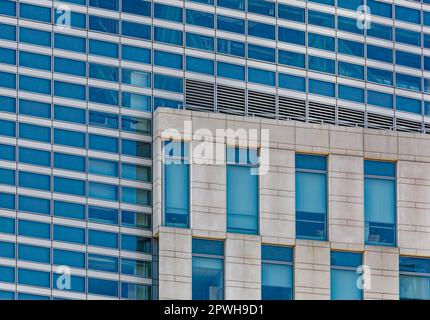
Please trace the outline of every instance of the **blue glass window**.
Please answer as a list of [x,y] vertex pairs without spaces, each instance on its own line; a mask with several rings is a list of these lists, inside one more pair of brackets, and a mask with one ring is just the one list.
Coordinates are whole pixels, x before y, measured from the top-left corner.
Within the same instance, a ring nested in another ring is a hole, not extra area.
[[386,108],[393,109],[393,96],[390,94],[375,91],[371,90],[367,90],[367,100],[368,104],[380,107]]
[[182,55],[163,51],[154,50],[154,64],[160,66],[178,69],[182,69],[183,67],[183,59]]
[[124,12],[150,17],[151,15],[151,3],[150,1],[140,0],[123,0],[122,3],[122,11]]
[[407,44],[415,46],[421,46],[421,33],[401,28],[396,28],[395,31],[395,38],[396,42],[404,43]]
[[300,30],[293,29],[282,27],[278,27],[278,40],[282,42],[285,42],[299,45],[304,46],[305,44],[305,32]]
[[92,198],[111,201],[118,201],[118,187],[114,185],[100,183],[94,182],[89,182],[89,189],[88,194],[90,198]]
[[119,6],[118,1],[120,0],[89,0],[89,5],[94,7],[111,10],[118,10]]
[[188,143],[171,141],[164,141],[164,197],[165,201],[164,208],[164,224],[167,226],[182,227],[187,228],[189,225],[189,209],[190,203],[189,196],[189,181],[190,177],[188,159]]
[[36,189],[48,191],[50,190],[50,176],[46,175],[20,171],[19,174],[19,186],[25,188]]
[[263,23],[254,21],[248,20],[248,36],[251,36],[275,40],[275,26],[273,25]]
[[50,248],[46,248],[37,246],[23,244],[19,244],[18,247],[18,259],[22,260],[35,262],[42,263],[50,263]]
[[86,87],[82,85],[75,84],[58,81],[54,81],[54,95],[56,96],[73,99],[81,100],[85,100],[86,98]]
[[177,22],[182,22],[182,8],[174,6],[167,5],[159,3],[154,3],[154,18]]
[[33,29],[28,28],[24,27],[20,27],[19,30],[19,41],[22,42],[37,45],[49,47],[51,46],[51,33],[49,32]]
[[367,58],[384,62],[391,63],[393,62],[393,50],[390,48],[386,48],[378,46],[370,45],[368,43],[367,48]]
[[119,214],[117,209],[114,209],[98,207],[90,206],[88,209],[88,220],[100,223],[113,224],[117,225],[118,223],[118,216]]
[[15,1],[3,0],[1,2],[2,4],[0,8],[0,14],[4,15],[15,16],[16,16],[16,3]]
[[50,213],[50,200],[48,199],[44,199],[20,195],[18,198],[19,198],[19,205],[18,207],[20,211],[36,213],[49,215]]
[[28,124],[24,123],[20,123],[19,126],[19,137],[23,139],[27,139],[32,140],[44,142],[50,142],[51,140],[51,128]]
[[142,48],[133,46],[126,45],[122,45],[122,59],[125,60],[132,61],[140,63],[144,63],[146,64],[151,63],[151,50],[146,48]]
[[74,219],[78,219],[82,220],[85,219],[85,206],[81,204],[67,202],[59,201],[54,201],[54,216],[56,216]]
[[399,274],[400,286],[399,295],[401,300],[430,300],[430,259],[425,258],[405,257],[400,256],[399,261]]
[[395,19],[411,23],[417,24],[421,24],[421,14],[420,10],[418,10],[401,6],[396,5],[395,8]]
[[192,249],[193,253],[192,260],[192,300],[224,300],[224,243],[221,241],[215,241],[199,239],[192,239]]
[[306,88],[306,79],[303,77],[279,73],[279,87],[282,88],[298,91],[305,92]]
[[16,129],[15,122],[3,120],[0,120],[0,135],[5,136],[15,137],[16,131]]
[[[0,241],[0,257],[5,258],[15,259],[15,243],[9,242]],[[0,299],[1,301],[1,296]]]
[[4,72],[0,72],[0,87],[8,88],[11,89],[15,89],[16,87],[16,75],[11,73]]
[[[0,217],[0,233],[13,234],[15,234],[15,219],[4,217]],[[11,202],[11,200],[15,201],[14,198],[12,199],[9,197],[2,196],[6,194],[0,194],[2,195],[0,198],[2,200],[9,200],[7,201]],[[5,208],[4,204],[0,207]],[[10,207],[10,204],[7,205]],[[11,209],[14,207],[10,208]]]
[[74,75],[85,77],[86,75],[86,62],[76,60],[57,57],[55,57],[54,60],[54,71],[56,72]]
[[125,203],[128,203],[134,205],[147,206],[151,205],[151,198],[152,196],[151,191],[129,187],[124,187],[124,185],[121,189],[121,195],[122,193],[121,201]]
[[86,113],[84,109],[75,108],[71,107],[56,105],[54,107],[54,118],[55,120],[68,122],[81,124],[85,124],[86,122]]
[[304,23],[305,21],[305,9],[303,8],[287,5],[282,3],[278,3],[278,18],[281,19],[289,20]]
[[396,51],[396,64],[408,67],[419,69],[421,69],[421,56],[419,55],[403,51],[397,50]]
[[292,248],[266,245],[262,245],[262,257],[261,270],[262,274],[261,279],[261,296],[262,300],[293,300],[293,255]]
[[381,24],[372,22],[372,27],[369,29],[367,29],[367,35],[371,37],[374,37],[383,39],[388,40],[392,40],[393,38],[393,31],[391,26]]
[[181,46],[183,45],[183,35],[182,31],[170,29],[159,27],[154,27],[154,40],[160,42],[176,45]]
[[334,83],[318,80],[313,79],[309,79],[309,84],[308,82],[309,88],[309,93],[325,96],[331,97],[335,97],[335,85]]
[[378,1],[374,0],[367,0],[366,4],[369,6],[371,13],[375,15],[390,18],[392,18],[392,5],[388,3]]
[[119,285],[117,281],[113,281],[101,279],[92,278],[88,278],[88,293],[91,294],[97,295],[114,297],[118,297],[119,293],[118,294],[119,286]]
[[15,113],[16,111],[16,99],[13,97],[0,96],[0,110],[4,112],[8,112]]
[[422,114],[421,100],[410,98],[400,96],[396,96],[396,110],[419,114]]
[[218,38],[217,39],[217,52],[223,54],[237,56],[241,57],[245,57],[245,43],[226,39]]
[[333,37],[316,34],[312,33],[308,33],[308,43],[309,47],[311,47],[324,50],[333,51],[335,50],[335,40]]
[[152,251],[152,246],[151,239],[149,238],[139,237],[132,235],[122,234],[121,237],[121,249],[123,250],[136,252],[147,253],[151,253]]
[[22,268],[18,269],[18,284],[25,285],[40,287],[49,288],[50,286],[50,274],[49,272],[45,272],[27,269],[20,269]]
[[121,273],[140,277],[151,278],[151,262],[149,261],[142,261],[122,258],[121,261]]
[[12,49],[0,48],[0,63],[8,64],[12,65],[16,65],[16,51]]
[[309,54],[308,59],[308,68],[312,70],[322,72],[334,74],[335,72],[335,61],[333,60],[320,57],[316,56],[310,56]]
[[114,90],[95,87],[89,87],[89,101],[97,103],[110,105],[117,106],[118,104],[119,96],[118,91]]
[[248,0],[248,12],[274,17],[275,15],[275,3],[271,1],[252,0]]
[[49,104],[35,101],[20,99],[19,102],[19,113],[31,116],[46,118],[50,119],[51,117],[51,105]]
[[218,6],[227,8],[232,9],[244,11],[245,9],[245,0],[217,0],[217,4]]
[[10,40],[12,41],[16,41],[16,27],[12,25],[5,24],[1,24],[0,22],[0,39]]
[[118,58],[118,45],[119,44],[100,40],[90,39],[89,40],[89,53],[93,55],[104,56],[112,58]]
[[341,53],[360,57],[364,57],[364,44],[362,43],[357,42],[344,39],[338,39],[338,52]]
[[248,58],[253,59],[271,62],[274,63],[275,61],[275,49],[257,45],[252,44],[248,44]]
[[118,273],[119,271],[119,265],[118,258],[110,256],[101,255],[95,254],[88,254],[88,269],[93,270],[108,272]]
[[237,33],[241,34],[245,34],[245,22],[244,20],[227,16],[218,15],[217,18],[217,29],[229,32]]
[[101,231],[93,230],[89,230],[88,233],[88,244],[94,246],[104,247],[111,248],[118,248],[118,234],[114,233]]
[[12,267],[0,266],[0,282],[13,283],[15,282],[15,268]]
[[79,196],[85,196],[86,192],[85,191],[85,181],[78,180],[69,178],[58,177],[54,177],[54,192],[62,193],[67,194]]
[[377,245],[383,245],[394,246],[396,242],[396,164],[391,162],[373,161],[365,160],[364,167],[365,175],[365,179],[364,183],[365,187],[365,238],[366,244]]
[[51,93],[51,80],[32,77],[23,75],[19,75],[19,90],[32,92],[37,93],[50,95]]
[[187,32],[186,35],[186,46],[189,47],[202,50],[209,51],[214,51],[214,38],[209,36],[206,36],[198,34]]
[[152,225],[151,216],[151,215],[144,213],[140,212],[122,211],[121,214],[121,224],[124,226],[131,228],[135,228],[150,229]]
[[201,27],[214,28],[214,18],[213,14],[195,10],[187,9],[186,12],[186,24],[201,26]]
[[122,35],[141,39],[150,40],[151,40],[151,27],[150,25],[142,24],[126,21],[122,20]]
[[[38,6],[24,3],[20,3],[19,8],[19,10],[20,18],[29,19],[38,21],[42,22],[51,23],[51,8],[47,7]],[[2,4],[3,6],[3,1]]]
[[0,168],[0,184],[11,185],[15,185],[15,171],[10,169],[8,169]]
[[364,33],[364,29],[362,28],[358,28],[357,23],[357,19],[356,19],[340,16],[337,17],[338,25],[338,29],[344,31],[362,35]]
[[89,125],[91,126],[95,126],[110,129],[118,129],[119,125],[118,118],[119,120],[119,116],[115,114],[105,113],[91,110],[90,112],[89,110]]
[[321,27],[334,28],[334,22],[335,24],[334,16],[330,14],[321,12],[320,11],[308,10],[308,22],[309,24],[321,26]]
[[327,157],[310,155],[296,154],[296,179],[295,183],[296,187],[296,237],[302,239],[323,240],[327,240]]
[[25,163],[44,166],[49,166],[51,165],[51,161],[50,159],[51,155],[49,151],[46,151],[29,148],[21,147],[19,147],[19,161]]
[[240,65],[238,65],[222,62],[217,62],[217,74],[219,77],[223,77],[237,80],[241,80],[244,81],[245,79],[245,67]]
[[149,158],[151,157],[151,144],[143,142],[122,139],[122,153],[126,155],[138,157]]
[[53,249],[53,264],[56,265],[67,265],[71,267],[80,268],[85,268],[85,253],[81,252],[72,251],[57,249]]
[[355,102],[364,103],[365,99],[365,96],[364,89],[339,84],[338,87],[338,98],[340,99],[347,100]]
[[132,109],[132,110],[145,111],[150,112],[151,110],[151,96],[149,96],[137,94],[125,92],[122,92],[122,107]]
[[85,148],[86,145],[85,140],[85,133],[72,131],[68,130],[54,128],[54,144],[65,145],[80,148]]
[[86,51],[86,39],[84,38],[61,34],[55,33],[54,36],[54,47],[60,49],[85,53]]
[[305,68],[305,55],[300,53],[292,52],[293,51],[278,50],[278,63],[281,64],[289,66],[301,68]]
[[24,51],[20,51],[19,54],[19,62],[20,66],[39,69],[43,70],[47,70],[50,71],[51,69],[51,57],[46,55],[38,54]]
[[396,86],[399,88],[408,89],[406,90],[421,91],[422,89],[421,82],[422,78],[400,73],[396,73]]
[[214,61],[212,60],[199,58],[195,57],[187,56],[186,59],[186,67],[187,71],[211,75],[214,75]]
[[361,285],[361,272],[358,271],[358,267],[362,266],[362,255],[359,253],[331,251],[331,272],[330,276],[331,286],[331,300],[362,300],[363,291],[359,285]]
[[137,70],[133,70],[124,68],[122,68],[122,83],[140,87],[149,88],[151,87],[151,73]]
[[175,77],[159,74],[154,74],[154,88],[157,89],[176,92],[178,93],[182,93],[183,91],[183,80],[184,79]]
[[367,79],[368,81],[386,85],[393,85],[393,72],[377,68],[367,67]]
[[338,75],[340,76],[364,80],[364,66],[339,61],[338,64]]
[[251,234],[258,234],[259,225],[258,221],[259,217],[259,199],[258,165],[257,150],[233,148],[227,148],[227,232]]
[[0,158],[1,160],[10,161],[15,161],[15,146],[10,145],[0,144]]
[[22,236],[32,237],[44,239],[50,239],[50,224],[43,223],[39,222],[24,220],[19,220],[18,225],[18,234]]
[[248,81],[254,83],[263,84],[261,85],[275,86],[276,81],[276,77],[275,72],[249,67],[248,68]]

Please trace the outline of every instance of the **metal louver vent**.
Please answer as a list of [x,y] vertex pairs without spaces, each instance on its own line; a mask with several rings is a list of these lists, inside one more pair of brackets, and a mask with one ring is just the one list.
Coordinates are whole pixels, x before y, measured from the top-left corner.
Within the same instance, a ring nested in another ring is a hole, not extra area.
[[393,128],[393,117],[381,115],[367,112],[367,120],[368,126],[369,128],[382,129],[387,129],[392,130]]
[[304,100],[295,99],[279,96],[278,100],[279,118],[282,119],[292,120],[305,121],[306,117],[306,104]]
[[336,117],[336,113],[335,106],[320,104],[312,102],[309,102],[309,122],[325,123],[334,124],[335,124]]
[[267,94],[248,90],[248,116],[255,116],[267,118],[276,118],[276,95]]
[[187,79],[186,82],[185,100],[186,104],[186,109],[201,111],[213,112],[215,104],[214,99],[215,95],[214,90],[215,84],[211,83],[191,80]]
[[365,119],[364,112],[362,111],[350,109],[339,107],[338,110],[338,125],[343,126],[364,127]]
[[408,132],[421,132],[422,130],[422,124],[419,122],[408,120],[404,119],[396,118],[396,129],[397,131]]
[[430,123],[425,123],[425,132],[426,134],[430,134]]
[[243,89],[224,86],[218,84],[217,89],[217,108],[220,113],[224,113],[238,115],[245,115],[245,90]]

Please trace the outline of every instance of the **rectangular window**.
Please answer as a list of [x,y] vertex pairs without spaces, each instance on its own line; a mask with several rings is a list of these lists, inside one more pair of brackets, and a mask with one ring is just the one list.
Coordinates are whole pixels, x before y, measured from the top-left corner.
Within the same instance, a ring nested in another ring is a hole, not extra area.
[[192,250],[193,254],[192,259],[192,300],[224,300],[224,243],[220,241],[197,239],[192,239]]
[[164,146],[164,222],[165,226],[181,227],[185,228],[189,227],[189,208],[190,186],[189,182],[190,176],[190,171],[188,157],[188,152],[189,144],[185,142],[165,141]]
[[399,270],[400,290],[399,294],[400,296],[400,300],[430,300],[430,259],[425,258],[405,257],[400,257],[399,262]]
[[364,165],[364,171],[365,177],[364,181],[365,223],[365,238],[366,244],[375,245],[395,246],[396,242],[396,164],[392,162],[388,162],[365,160]]
[[296,234],[297,238],[316,240],[327,240],[327,158],[323,156],[296,154]]
[[362,264],[362,253],[343,252],[333,251],[331,253],[331,272],[330,276],[331,286],[331,300],[362,300],[363,293],[361,287],[361,283],[360,278],[362,275],[359,268]]
[[262,300],[293,300],[293,248],[267,245],[262,245],[262,264],[261,262],[262,273],[261,280],[262,284],[261,295]]
[[257,150],[228,147],[226,159],[227,159],[227,232],[250,234],[258,234],[259,225],[258,221],[259,217],[259,175]]

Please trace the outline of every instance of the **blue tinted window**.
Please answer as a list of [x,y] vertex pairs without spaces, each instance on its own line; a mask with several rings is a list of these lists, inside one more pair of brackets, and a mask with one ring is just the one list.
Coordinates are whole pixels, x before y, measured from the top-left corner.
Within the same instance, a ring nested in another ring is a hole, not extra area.
[[151,26],[149,25],[141,24],[122,20],[122,35],[131,37],[149,40],[151,39]]
[[119,24],[117,20],[112,19],[104,17],[90,15],[89,18],[89,29],[95,31],[105,32],[107,33],[118,34],[119,26]]
[[401,111],[409,112],[418,114],[422,114],[421,101],[416,99],[409,98],[400,96],[396,96],[396,110]]
[[53,230],[53,236],[54,240],[63,242],[67,242],[81,244],[85,244],[85,229],[84,229],[73,227],[57,225],[54,225]]
[[95,7],[112,10],[118,10],[119,7],[118,2],[120,0],[89,0],[89,5]]
[[227,16],[218,15],[217,18],[217,29],[225,31],[243,34],[245,33],[245,21],[241,19],[231,17]]
[[54,57],[54,71],[57,72],[69,74],[73,75],[82,76],[84,77],[86,74],[86,62],[63,58],[58,57]]
[[90,63],[89,66],[89,77],[92,78],[108,81],[117,82],[119,81],[119,75],[118,68],[113,66],[97,64],[95,63]]
[[201,27],[214,28],[214,18],[213,14],[195,10],[187,9],[186,12],[186,24],[201,26]]
[[364,57],[364,44],[362,43],[357,42],[343,39],[338,39],[338,52],[341,53],[355,56]]
[[341,16],[338,16],[337,21],[338,19],[338,29],[344,31],[359,34],[363,34],[364,32],[364,30],[357,27],[357,19],[349,18]]
[[39,174],[27,172],[19,172],[19,186],[21,187],[34,189],[38,189],[48,191],[50,190],[50,176]]
[[376,68],[367,67],[367,80],[373,82],[382,84],[387,85],[393,85],[393,73],[390,71],[383,70]]
[[0,120],[0,135],[4,136],[8,136],[15,137],[16,132],[15,123],[15,122],[3,120]]
[[33,270],[25,269],[18,269],[18,283],[22,285],[26,285],[33,286],[48,288],[50,287],[50,274],[49,272],[45,272]]
[[[0,241],[0,257],[5,258],[9,258],[14,259],[15,257],[15,243],[9,242]],[[1,301],[1,296],[0,299]]]
[[300,53],[293,52],[291,51],[279,50],[278,53],[278,63],[281,64],[295,67],[304,68],[305,68],[305,55]]
[[114,224],[118,224],[118,216],[119,214],[117,209],[104,208],[91,206],[88,210],[88,217],[89,221],[92,221],[101,223]]
[[422,87],[421,84],[421,80],[423,80],[419,77],[412,76],[405,74],[397,73],[396,76],[396,85],[397,87],[409,90],[417,91],[421,91]]
[[173,21],[176,22],[182,22],[182,8],[168,5],[166,5],[159,3],[154,3],[154,18]]
[[206,36],[188,32],[186,34],[186,46],[189,47],[202,50],[210,51],[214,51],[214,41],[213,37]]
[[68,170],[84,172],[85,170],[85,158],[80,156],[73,155],[60,153],[54,153],[54,167],[57,168]]
[[15,209],[15,196],[12,194],[4,193],[0,193],[0,208],[7,209]]
[[122,11],[124,12],[145,16],[151,16],[151,3],[150,1],[140,0],[123,0],[122,3]]
[[0,96],[0,110],[4,112],[8,112],[15,113],[16,111],[16,99],[13,97]]
[[89,125],[111,129],[118,129],[118,115],[114,114],[104,113],[96,111],[89,111]]
[[154,74],[154,88],[157,89],[176,92],[181,93],[183,92],[183,80],[184,79],[160,74]]
[[291,90],[302,91],[303,93],[306,89],[306,79],[303,77],[296,76],[279,73],[279,87]]
[[[224,266],[223,252],[224,254],[223,242],[219,241],[213,241],[215,245],[211,245],[211,241],[207,240],[193,239],[192,276],[192,300],[224,300]],[[210,249],[215,246],[220,248],[222,252],[217,251],[213,252]],[[207,250],[202,252],[198,249],[205,247]]]
[[[13,234],[15,234],[15,219],[3,217],[0,217],[0,233]],[[2,200],[6,197],[1,197],[2,199]],[[4,208],[4,206],[1,207]],[[8,200],[7,198],[6,200]],[[14,199],[13,200],[14,202]]]
[[19,77],[19,89],[23,91],[28,91],[36,93],[51,95],[51,81],[47,79],[44,79],[33,77],[21,75]]
[[114,257],[101,255],[93,254],[88,254],[88,269],[93,270],[116,273],[120,271],[119,270],[118,258]]
[[55,192],[74,195],[81,196],[85,196],[85,181],[78,180],[74,179],[58,177],[54,177],[54,192]]
[[122,107],[129,108],[133,110],[146,111],[151,111],[151,98],[150,96],[135,94],[134,93],[122,92]]
[[[51,8],[22,3],[20,3],[19,9],[20,17],[22,18],[40,21],[42,22],[51,23]],[[2,5],[3,7],[3,3],[2,1]]]
[[287,5],[282,3],[278,3],[278,18],[283,19],[300,22],[304,23],[305,21],[305,9],[303,8]]
[[55,105],[54,108],[54,119],[56,120],[75,123],[84,124],[86,123],[86,119],[85,110],[76,108],[57,105]]
[[149,88],[151,87],[151,73],[142,71],[128,69],[122,68],[122,83],[123,83],[135,86]]
[[122,187],[121,190],[122,198],[121,196],[121,201],[127,203],[135,205],[146,206],[152,205],[151,204],[151,197],[152,195],[150,191],[142,189],[138,189],[129,187]]
[[367,244],[376,245],[395,245],[396,241],[396,185],[395,172],[396,170],[395,163],[387,162],[365,160],[364,166],[365,182],[365,240]]
[[89,197],[92,198],[105,200],[112,201],[117,201],[118,199],[118,187],[114,185],[104,184],[102,183],[90,182],[88,188],[89,188],[88,193]]
[[223,54],[236,56],[245,57],[245,43],[226,39],[218,38],[217,39],[217,52]]
[[102,247],[114,248],[118,248],[118,234],[109,232],[98,231],[94,230],[89,230],[88,233],[89,238],[88,240],[88,244],[90,245]]
[[330,14],[324,13],[319,11],[309,10],[308,13],[308,23],[311,24],[329,28],[334,28],[334,16]]
[[89,148],[95,150],[117,153],[118,151],[118,142],[116,138],[109,137],[92,134],[90,134],[89,137]]
[[245,70],[244,66],[236,65],[228,63],[221,62],[217,62],[217,75],[220,77],[230,78],[232,79],[245,81]]
[[121,248],[122,250],[138,252],[147,253],[151,253],[152,251],[152,247],[151,240],[150,238],[146,238],[134,236],[132,235],[122,234],[121,237]]
[[367,35],[373,37],[389,40],[393,40],[393,34],[392,27],[386,25],[375,23],[372,22],[372,27],[369,29],[367,29]]
[[358,79],[364,80],[364,66],[339,61],[338,64],[338,75],[340,76]]
[[369,6],[371,13],[380,16],[391,18],[392,16],[392,5],[388,3],[376,1],[377,0],[367,0],[367,6]]
[[122,139],[122,153],[127,155],[140,157],[149,158],[151,157],[151,144],[143,142]]
[[22,244],[18,244],[18,259],[23,260],[36,262],[43,263],[50,263],[50,248],[46,248],[35,246]]
[[107,280],[102,279],[88,278],[88,293],[91,294],[97,295],[114,297],[118,297],[118,292],[119,286],[117,281],[113,281]]
[[323,81],[313,79],[309,79],[309,93],[311,93],[324,96],[335,97],[335,87],[334,83]]
[[111,161],[92,158],[89,159],[88,169],[89,173],[106,176],[118,177],[118,163],[116,162]]
[[404,7],[396,5],[395,8],[395,19],[411,23],[420,24],[421,24],[421,14],[420,10]]
[[85,142],[85,133],[78,132],[55,128],[54,131],[54,142],[55,144],[64,145],[81,148],[85,148],[86,143]]
[[89,101],[102,104],[112,105],[117,106],[119,97],[118,92],[115,90],[101,88],[95,87],[89,87],[89,91],[88,95],[89,97]]
[[16,51],[11,49],[1,48],[0,49],[0,63],[8,64],[12,65],[16,65]]
[[186,67],[187,71],[189,71],[206,74],[210,75],[214,75],[214,61],[210,60],[188,56],[186,58]]
[[19,53],[19,62],[20,66],[45,70],[51,71],[51,57],[46,55],[38,54],[29,52],[21,51]]
[[371,90],[368,90],[367,95],[367,100],[368,104],[391,109],[393,108],[393,96],[390,94],[383,93]]
[[54,95],[56,96],[73,99],[81,100],[85,100],[86,98],[86,87],[82,85],[75,84],[58,81],[54,81]]
[[397,50],[396,51],[396,64],[414,68],[419,69],[421,69],[421,56],[419,55],[403,51]]
[[227,8],[232,9],[244,11],[245,9],[245,0],[217,0],[217,4],[218,6]]
[[312,70],[322,72],[334,74],[335,72],[335,61],[330,59],[323,58],[315,56],[308,56],[308,68]]
[[58,216],[62,217],[78,219],[84,219],[85,217],[85,206],[80,204],[71,203],[60,201],[54,201],[54,216]]
[[122,59],[141,63],[145,63],[147,64],[151,62],[151,51],[150,49],[142,48],[126,45],[122,45]]
[[396,28],[395,31],[395,40],[398,42],[416,46],[421,46],[421,33],[400,28]]
[[87,39],[68,35],[66,35],[55,33],[54,38],[54,47],[60,49],[71,51],[83,52],[84,54],[86,51],[86,40]]
[[0,24],[0,39],[2,39],[14,41],[16,40],[16,27],[11,25],[5,24]]
[[20,27],[19,30],[19,39],[21,42],[33,44],[43,46],[50,47],[51,45],[51,33],[49,32],[33,29],[28,28],[24,27]]
[[275,73],[270,71],[254,68],[248,67],[248,81],[250,82],[257,83],[270,86],[275,86],[276,79],[275,74]]
[[182,31],[181,31],[170,29],[159,27],[154,27],[154,40],[160,42],[168,43],[170,44],[182,46],[183,44],[183,36]]
[[0,159],[2,160],[11,161],[15,161],[15,146],[10,145],[0,144]]
[[331,300],[361,300],[363,295],[362,289],[359,288],[357,284],[360,282],[361,273],[356,270],[362,263],[362,255],[359,253],[331,251],[331,272],[330,276],[331,282]]
[[364,93],[364,89],[338,84],[338,98],[340,99],[352,101],[362,103],[364,103],[365,98]]
[[51,130],[49,127],[45,127],[34,125],[22,123],[20,123],[19,126],[19,137],[23,139],[27,139],[32,140],[44,142],[50,142],[51,140]]
[[312,33],[308,33],[308,45],[311,47],[324,50],[333,51],[335,50],[335,39],[332,37],[316,34]]
[[25,236],[46,239],[50,239],[50,224],[43,223],[39,222],[23,220],[19,220],[18,225],[18,234],[22,236]]
[[16,87],[16,75],[11,73],[4,72],[0,72],[0,87],[15,89]]
[[29,148],[21,147],[19,147],[19,161],[25,163],[44,166],[50,166],[51,164],[51,159],[50,161],[51,153],[48,151],[38,150]]
[[270,1],[252,0],[248,0],[248,12],[270,16],[275,16],[275,3]]
[[16,16],[16,3],[15,1],[3,0],[1,2],[2,5],[0,7],[0,14],[12,16]]
[[258,22],[254,21],[248,21],[248,35],[251,36],[270,39],[275,40],[275,26],[273,25]]
[[51,118],[51,105],[49,104],[35,101],[20,99],[19,102],[19,113],[31,116],[46,118]]
[[118,58],[118,44],[116,43],[109,42],[100,40],[90,39],[89,42],[89,53],[95,55],[104,56],[112,58]]
[[266,61],[274,63],[275,61],[275,49],[261,46],[258,45],[248,44],[248,58],[253,59]]
[[178,69],[182,69],[183,67],[183,59],[182,55],[173,53],[155,50],[154,53],[154,64],[157,65],[172,68]]
[[0,168],[0,184],[13,185],[15,185],[15,171],[10,169],[8,169]]
[[53,264],[58,265],[67,265],[71,267],[80,268],[85,268],[85,253],[81,252],[70,251],[58,249],[53,249]]

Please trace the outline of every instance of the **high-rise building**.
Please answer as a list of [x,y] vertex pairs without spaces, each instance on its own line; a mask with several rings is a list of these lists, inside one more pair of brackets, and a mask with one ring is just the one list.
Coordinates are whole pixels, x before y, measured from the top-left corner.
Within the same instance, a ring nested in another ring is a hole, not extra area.
[[430,299],[430,92],[430,0],[61,0],[0,0],[0,299]]

